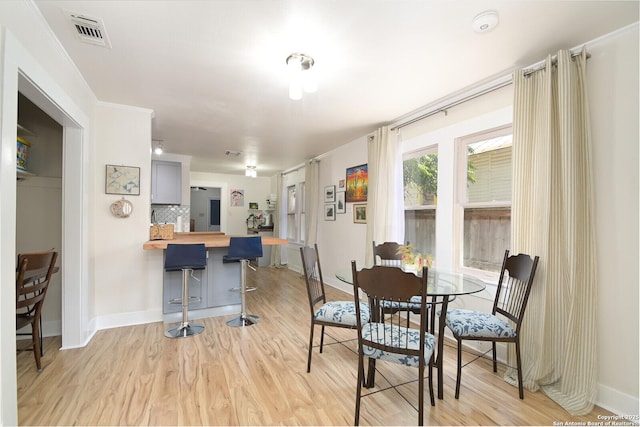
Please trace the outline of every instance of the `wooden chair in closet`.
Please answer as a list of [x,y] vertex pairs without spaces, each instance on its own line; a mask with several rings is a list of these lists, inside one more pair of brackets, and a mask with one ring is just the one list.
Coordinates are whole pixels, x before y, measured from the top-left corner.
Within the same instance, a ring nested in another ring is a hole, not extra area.
[[29,325],[31,326],[32,347],[38,371],[42,370],[41,362],[42,350],[42,341],[41,318],[44,301],[52,275],[57,269],[55,265],[58,254],[52,249],[44,252],[25,253],[18,255],[18,266],[16,276],[16,327],[17,331]]

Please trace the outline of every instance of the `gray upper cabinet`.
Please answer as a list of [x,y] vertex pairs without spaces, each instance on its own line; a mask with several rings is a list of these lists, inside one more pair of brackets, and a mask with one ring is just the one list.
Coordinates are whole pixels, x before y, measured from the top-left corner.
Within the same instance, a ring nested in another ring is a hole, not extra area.
[[179,162],[152,160],[151,177],[151,204],[170,204],[181,205],[182,173],[182,164]]

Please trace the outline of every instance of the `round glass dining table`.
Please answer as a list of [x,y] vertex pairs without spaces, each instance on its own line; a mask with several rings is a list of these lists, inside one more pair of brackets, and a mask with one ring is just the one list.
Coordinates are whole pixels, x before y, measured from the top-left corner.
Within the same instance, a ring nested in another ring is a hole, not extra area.
[[[433,297],[439,297],[439,300],[435,303],[440,305],[438,325],[436,365],[438,373],[437,383],[438,391],[438,399],[443,399],[443,374],[442,370],[445,320],[448,304],[452,299],[460,295],[465,295],[477,293],[482,291],[486,288],[486,284],[479,279],[471,275],[432,268],[428,270],[427,289],[428,296]],[[335,273],[337,278],[342,281],[349,284],[353,284],[352,270],[342,270]],[[389,268],[400,268],[398,267],[386,267]]]

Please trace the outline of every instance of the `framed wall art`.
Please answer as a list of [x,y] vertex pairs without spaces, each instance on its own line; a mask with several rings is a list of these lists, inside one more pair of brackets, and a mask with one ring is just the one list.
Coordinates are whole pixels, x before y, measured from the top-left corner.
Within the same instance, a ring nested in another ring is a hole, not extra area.
[[132,195],[140,196],[140,168],[131,166],[110,165],[106,165],[105,194]]
[[368,177],[368,168],[367,164],[346,168],[346,202],[363,202],[367,201]]
[[346,192],[342,191],[336,193],[336,213],[338,214],[342,214],[346,213],[346,204],[345,193]]
[[230,192],[230,206],[233,207],[243,207],[244,205],[244,190],[242,189],[231,189]]
[[354,204],[353,207],[353,217],[354,223],[366,223],[367,221],[367,204]]
[[331,202],[335,202],[335,186],[333,185],[328,185],[330,186],[325,186],[324,191],[324,202],[327,203]]
[[324,219],[328,221],[332,221],[336,219],[336,217],[335,204],[325,204],[324,207]]

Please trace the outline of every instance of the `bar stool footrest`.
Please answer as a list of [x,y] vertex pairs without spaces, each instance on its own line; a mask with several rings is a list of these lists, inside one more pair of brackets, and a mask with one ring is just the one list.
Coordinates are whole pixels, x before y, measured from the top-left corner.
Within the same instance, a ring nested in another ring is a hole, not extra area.
[[[190,296],[188,300],[188,304],[198,302],[198,303],[201,302],[201,297]],[[169,301],[169,304],[177,304],[182,305],[182,298],[174,298]]]
[[[240,288],[236,287],[234,288],[230,288],[229,291],[232,292],[240,292],[243,290]],[[256,287],[246,287],[245,290],[245,292],[255,291],[258,288]]]

